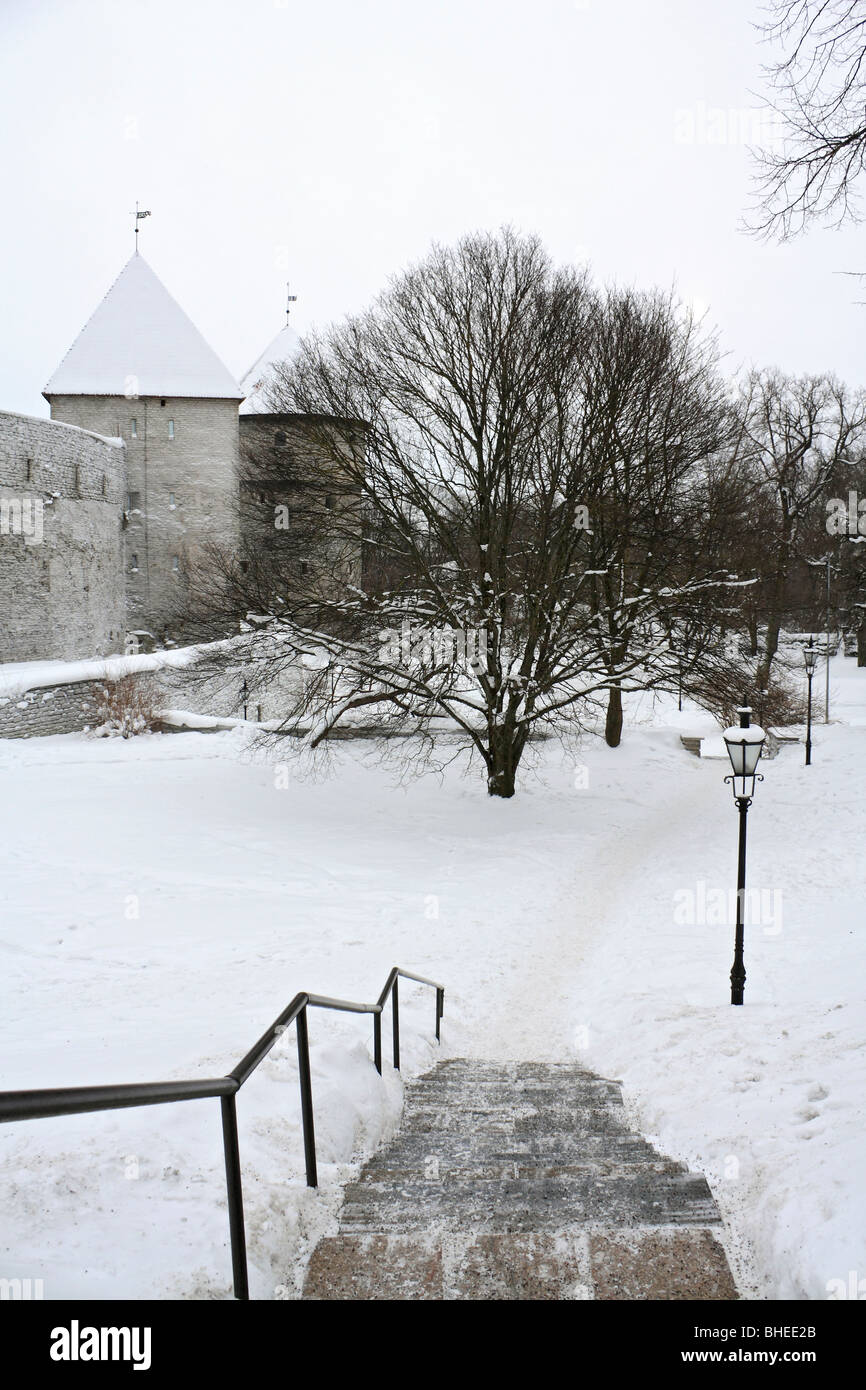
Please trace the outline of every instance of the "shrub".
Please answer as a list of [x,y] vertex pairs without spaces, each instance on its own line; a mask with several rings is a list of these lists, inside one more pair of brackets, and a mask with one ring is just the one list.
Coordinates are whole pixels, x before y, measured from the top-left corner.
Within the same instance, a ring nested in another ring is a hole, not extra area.
[[103,687],[97,711],[97,725],[93,730],[94,736],[128,738],[153,731],[158,719],[159,711],[156,701],[156,691],[151,681],[131,675],[107,682]]

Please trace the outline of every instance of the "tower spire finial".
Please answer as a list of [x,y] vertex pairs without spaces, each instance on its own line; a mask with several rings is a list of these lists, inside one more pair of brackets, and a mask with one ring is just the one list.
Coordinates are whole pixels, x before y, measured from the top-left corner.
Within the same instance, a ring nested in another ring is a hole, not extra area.
[[286,325],[288,328],[291,304],[297,301],[297,295],[291,294],[290,291],[290,281],[286,284],[287,292],[286,317]]
[[138,254],[138,246],[139,222],[145,218],[151,215],[150,210],[144,211],[139,211],[139,204],[137,200],[136,204],[134,229],[135,231],[135,253]]

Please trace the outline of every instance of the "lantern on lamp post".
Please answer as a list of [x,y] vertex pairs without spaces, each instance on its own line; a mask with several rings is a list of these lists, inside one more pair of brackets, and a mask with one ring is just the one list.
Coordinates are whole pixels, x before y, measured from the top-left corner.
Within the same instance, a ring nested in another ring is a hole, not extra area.
[[818,653],[814,645],[814,636],[810,636],[809,646],[803,648],[803,653],[808,682],[807,717],[806,750],[805,765],[811,765],[811,731],[812,709],[812,681],[815,671]]
[[764,747],[765,735],[762,727],[750,725],[751,708],[744,705],[737,710],[740,725],[727,728],[723,734],[733,772],[724,779],[730,783],[739,814],[738,874],[735,946],[734,960],[730,976],[732,1005],[742,1005],[746,973],[744,963],[744,925],[747,813],[753,797],[756,781],[763,779],[756,769]]

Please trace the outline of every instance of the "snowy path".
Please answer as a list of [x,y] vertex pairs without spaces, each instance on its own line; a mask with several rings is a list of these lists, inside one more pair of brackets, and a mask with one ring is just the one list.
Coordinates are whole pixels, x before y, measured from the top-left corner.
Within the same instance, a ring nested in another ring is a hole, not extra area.
[[[655,900],[668,902],[683,878],[672,865],[691,855],[692,832],[697,819],[706,818],[708,768],[697,765],[684,771],[680,796],[666,813],[640,799],[641,785],[623,790],[622,775],[607,770],[602,791],[594,794],[590,789],[579,792],[584,823],[575,829],[572,862],[567,879],[549,903],[538,893],[538,910],[527,909],[524,959],[504,998],[488,999],[489,1012],[472,1040],[472,1055],[509,1060],[563,1060],[584,1049],[593,1006],[592,983],[586,969],[594,948],[602,941],[625,940],[624,923],[646,904],[648,866],[653,866]],[[652,762],[643,772],[642,787],[650,797],[654,792]],[[608,757],[631,763],[627,750],[619,750]],[[719,798],[731,821],[729,806]]]

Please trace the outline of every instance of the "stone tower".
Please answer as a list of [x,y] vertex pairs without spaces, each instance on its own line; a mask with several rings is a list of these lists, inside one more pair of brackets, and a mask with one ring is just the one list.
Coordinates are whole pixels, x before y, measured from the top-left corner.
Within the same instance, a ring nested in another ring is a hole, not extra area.
[[143,258],[135,252],[44,388],[52,418],[105,436],[121,438],[126,446],[126,477],[124,566],[128,630],[147,630],[158,638],[169,635],[181,625],[189,593],[189,576],[205,546],[213,542],[235,555],[238,548],[238,407],[244,393]]
[[[301,341],[288,321],[240,382],[245,398],[240,408],[241,495],[241,540],[242,568],[255,555],[280,553],[279,571],[284,579],[294,579],[303,591],[307,574],[340,574],[342,582],[362,583],[362,562],[360,491],[341,466],[342,456],[356,468],[364,453],[364,432],[360,422],[275,409],[280,405],[280,367],[290,365],[300,350]],[[276,516],[281,510],[288,519],[286,531],[276,529]]]

